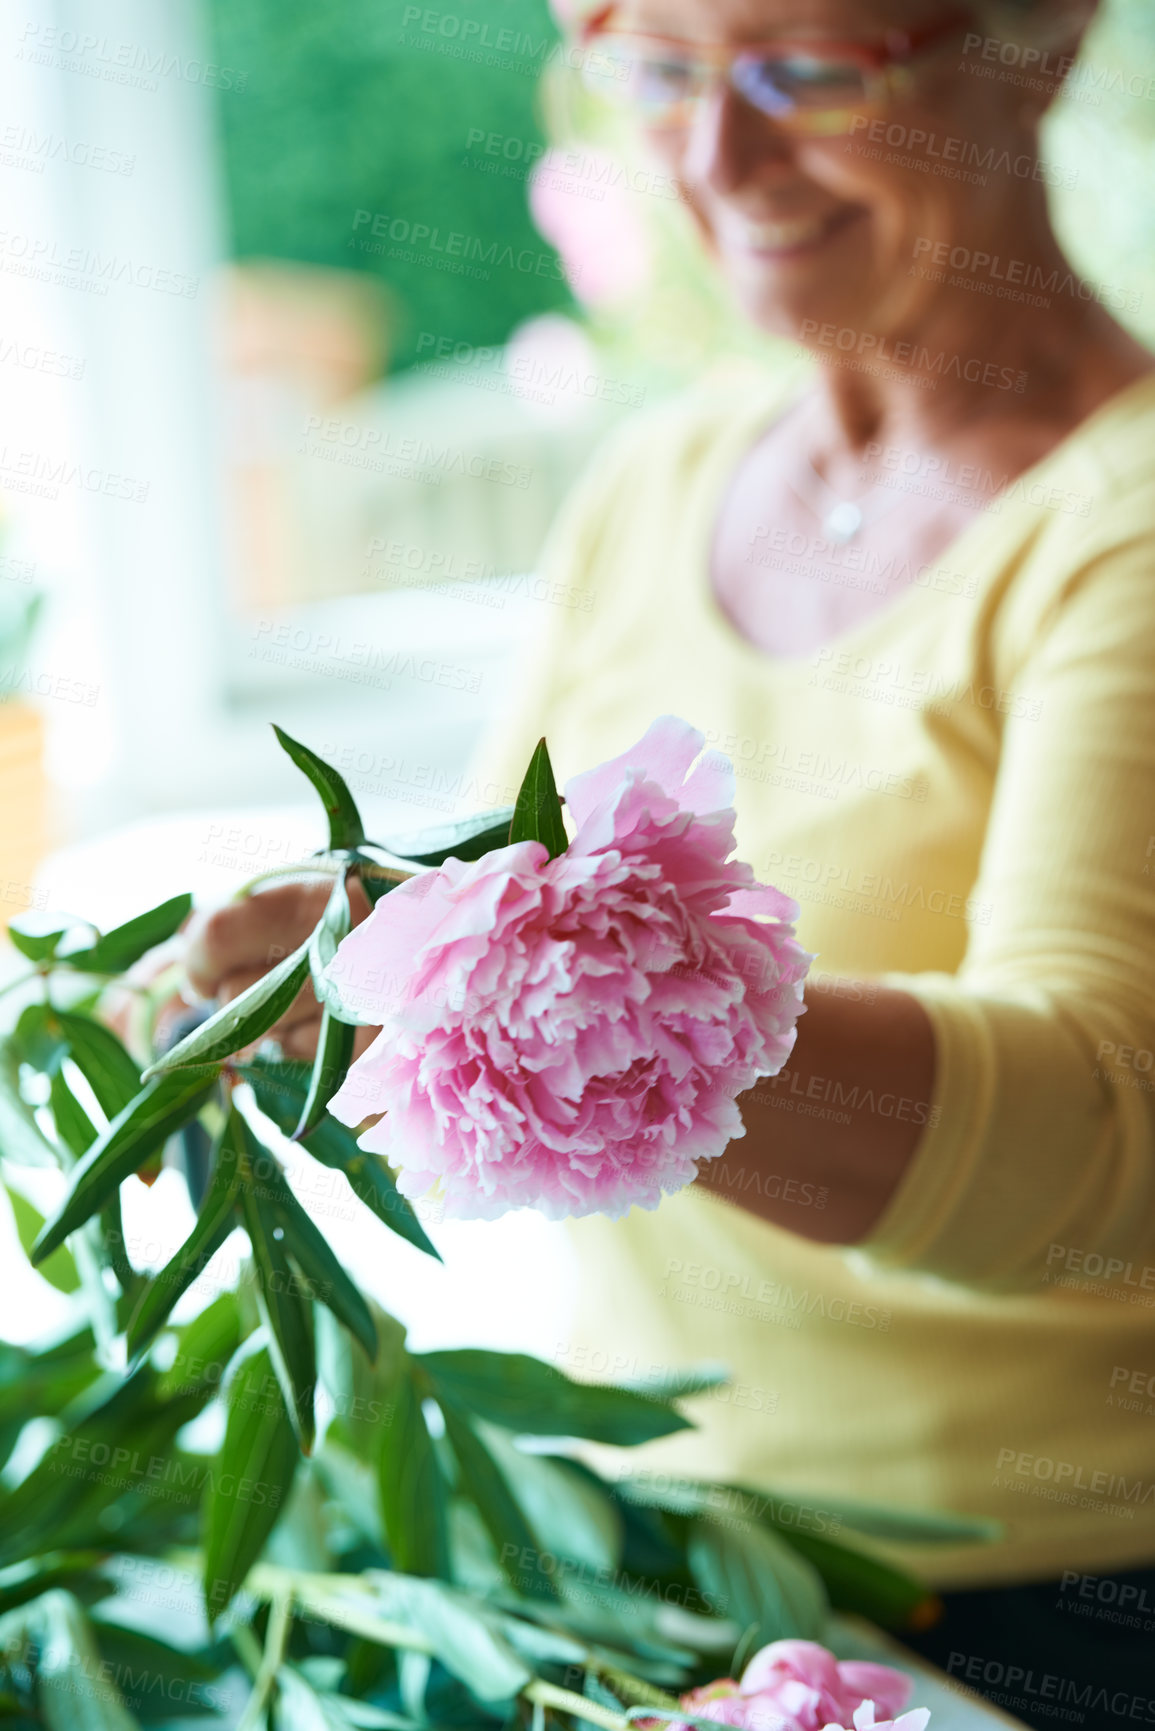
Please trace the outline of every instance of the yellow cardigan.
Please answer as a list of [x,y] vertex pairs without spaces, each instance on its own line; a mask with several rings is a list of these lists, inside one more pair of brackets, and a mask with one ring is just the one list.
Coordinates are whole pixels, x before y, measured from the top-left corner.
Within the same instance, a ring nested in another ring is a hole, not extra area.
[[[872,1106],[928,1125],[906,1177],[869,1243],[851,1251],[819,1246],[689,1189],[652,1211],[572,1227],[582,1273],[582,1317],[558,1359],[585,1376],[628,1376],[720,1358],[732,1368],[731,1388],[687,1403],[699,1429],[636,1455],[649,1470],[739,1481],[803,1497],[814,1532],[836,1528],[823,1499],[847,1496],[910,1509],[939,1507],[997,1517],[1006,1537],[989,1546],[890,1551],[940,1585],[1028,1579],[1155,1561],[1155,376],[1124,390],[1018,481],[883,610],[810,656],[778,660],[741,639],[712,599],[706,578],[709,538],[734,466],[784,403],[782,382],[714,385],[632,423],[602,452],[558,520],[542,567],[557,598],[532,681],[485,761],[500,783],[514,784],[543,731],[561,779],[622,750],[664,711],[688,718],[736,762],[739,855],[801,902],[800,938],[822,971],[868,999],[875,978],[916,994],[931,1015],[938,1050],[934,1101],[872,1101]],[[839,1109],[834,1084],[799,1095],[781,1082],[782,1110],[812,1115]],[[881,581],[880,573],[846,568],[846,581]]]

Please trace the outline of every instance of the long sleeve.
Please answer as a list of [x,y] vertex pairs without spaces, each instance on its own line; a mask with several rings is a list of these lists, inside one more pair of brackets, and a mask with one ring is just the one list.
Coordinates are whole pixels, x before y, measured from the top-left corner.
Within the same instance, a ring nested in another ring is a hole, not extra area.
[[1155,538],[1138,535],[1073,571],[1046,615],[1018,628],[1027,641],[999,684],[1012,683],[1017,698],[1003,732],[994,799],[972,901],[989,909],[989,923],[973,925],[964,962],[956,974],[887,974],[885,981],[920,998],[936,1031],[937,1077],[932,1123],[891,1205],[861,1252],[880,1267],[923,1271],[965,1284],[1028,1288],[1074,1274],[1094,1290],[1155,1282],[1155,1022]]

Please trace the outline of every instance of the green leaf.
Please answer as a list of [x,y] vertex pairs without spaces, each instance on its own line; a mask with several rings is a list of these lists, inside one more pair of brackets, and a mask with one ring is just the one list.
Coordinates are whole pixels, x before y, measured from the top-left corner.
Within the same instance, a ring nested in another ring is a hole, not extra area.
[[31,915],[17,914],[7,924],[7,935],[14,947],[28,960],[38,963],[52,958],[61,940],[70,928],[72,922],[67,921],[57,928],[54,922],[50,922],[52,929],[37,931],[33,928],[37,925],[43,926],[45,922],[43,914],[35,913]]
[[158,1396],[167,1400],[177,1395],[193,1391],[204,1385],[219,1391],[227,1365],[240,1345],[243,1331],[237,1295],[226,1290],[179,1331],[177,1353],[172,1363],[159,1379],[157,1386]]
[[276,1158],[255,1140],[248,1126],[243,1125],[250,1167],[259,1173],[259,1186],[273,1213],[273,1230],[280,1229],[282,1244],[297,1265],[315,1302],[323,1303],[356,1338],[371,1361],[375,1358],[378,1344],[376,1330],[365,1300],[324,1238],[297,1201]]
[[1003,1531],[1002,1524],[996,1520],[946,1511],[893,1510],[867,1503],[840,1498],[828,1499],[824,1498],[824,1505],[858,1533],[884,1541],[905,1544],[948,1544],[960,1542],[988,1542],[998,1539]]
[[[300,1145],[322,1164],[344,1174],[357,1198],[393,1231],[419,1249],[439,1260],[440,1256],[426,1234],[410,1202],[398,1192],[388,1166],[379,1157],[359,1147],[352,1133],[326,1112],[314,1130],[299,1138]],[[310,1078],[308,1065],[255,1059],[250,1064],[238,1067],[238,1075],[252,1086],[258,1107],[284,1135],[292,1137],[304,1109]]]
[[140,1630],[105,1618],[98,1610],[90,1618],[103,1660],[118,1680],[128,1708],[146,1725],[215,1712],[226,1698],[210,1686],[220,1673],[220,1664],[213,1664],[204,1654],[174,1646]]
[[742,1628],[757,1627],[756,1647],[783,1638],[819,1639],[825,1627],[828,1605],[822,1580],[812,1565],[778,1536],[755,1524],[722,1523],[708,1519],[697,1519],[691,1527],[687,1552],[695,1582],[724,1615]]
[[60,1209],[44,1229],[33,1250],[31,1261],[38,1266],[65,1238],[98,1211],[112,1193],[177,1131],[193,1118],[207,1100],[217,1080],[218,1069],[204,1066],[148,1081],[133,1101],[111,1121],[73,1170],[71,1191]]
[[[67,1247],[62,1245],[39,1265],[39,1273],[56,1289],[67,1294],[76,1291],[81,1283],[73,1257]],[[20,1242],[26,1254],[30,1254],[32,1246],[44,1223],[43,1217],[33,1205],[17,1191],[8,1185],[7,1192]]]
[[[258,1305],[270,1336],[270,1351],[303,1453],[310,1453],[315,1434],[316,1359],[310,1311],[299,1278],[294,1274],[277,1231],[284,1231],[257,1194],[262,1180],[253,1172],[251,1158],[247,1153],[242,1165],[242,1209],[245,1228],[249,1236],[257,1282]],[[271,1155],[263,1158],[275,1165]]]
[[444,1577],[449,1573],[447,1531],[448,1491],[422,1411],[421,1400],[407,1355],[401,1353],[388,1392],[382,1423],[377,1465],[381,1514],[391,1558],[395,1568],[407,1574]]
[[137,1358],[159,1333],[180,1297],[195,1281],[238,1224],[238,1202],[241,1178],[239,1152],[235,1129],[236,1114],[230,1114],[217,1148],[212,1177],[194,1229],[174,1257],[148,1284],[134,1310],[127,1329],[127,1348],[130,1358]]
[[837,1611],[863,1616],[883,1628],[900,1629],[921,1625],[924,1616],[936,1603],[935,1593],[909,1575],[870,1556],[820,1536],[790,1527],[781,1531],[785,1541],[814,1567],[822,1579],[832,1607]]
[[[459,1467],[461,1486],[476,1506],[497,1552],[499,1567],[517,1591],[528,1598],[556,1600],[557,1591],[550,1573],[540,1565],[541,1550],[535,1535],[498,1464],[473,1427],[467,1414],[447,1401],[442,1406],[448,1439]],[[522,1564],[523,1553],[531,1553],[535,1563],[527,1571]]]
[[49,1004],[37,1003],[25,1006],[16,1023],[15,1036],[21,1059],[43,1075],[51,1076],[58,1071],[68,1051],[68,1045],[58,1015]]
[[138,1094],[141,1084],[139,1067],[114,1033],[98,1020],[69,1011],[56,1011],[56,1020],[68,1047],[68,1054],[89,1083],[102,1110],[111,1120]]
[[322,975],[334,958],[340,943],[351,928],[351,911],[345,878],[343,874],[336,879],[322,915],[309,940],[309,960],[315,988],[323,984]]
[[619,1386],[658,1400],[668,1401],[686,1398],[724,1386],[731,1380],[732,1372],[728,1365],[718,1362],[658,1371],[639,1379],[630,1379]]
[[374,1589],[376,1605],[384,1617],[403,1622],[425,1635],[443,1666],[467,1685],[472,1694],[483,1702],[507,1700],[530,1682],[531,1673],[501,1631],[501,1620],[480,1605],[441,1582],[373,1571],[368,1577]]
[[73,1594],[53,1588],[24,1612],[34,1612],[40,1655],[36,1676],[36,1695],[39,1714],[49,1731],[136,1731],[136,1724],[114,1683],[105,1680],[101,1672],[102,1659],[89,1620]]
[[512,844],[527,840],[540,841],[547,849],[550,858],[557,857],[566,851],[568,844],[562,813],[562,806],[557,789],[544,737],[536,748],[518,794],[507,840]]
[[356,1026],[337,1018],[327,1002],[323,1009],[316,1055],[310,1078],[309,1091],[298,1123],[293,1133],[293,1140],[302,1140],[318,1127],[325,1115],[328,1102],[342,1085],[352,1062],[356,1032]]
[[294,1001],[309,973],[309,943],[305,942],[229,1003],[221,1008],[143,1072],[145,1079],[182,1067],[224,1061],[268,1031]]
[[274,731],[279,743],[295,764],[307,777],[321,798],[328,820],[330,849],[336,851],[356,848],[366,840],[359,812],[346,783],[337,771],[309,748],[291,737],[279,727],[274,725]]
[[49,1101],[57,1134],[73,1157],[80,1158],[92,1144],[97,1135],[96,1129],[76,1098],[62,1072],[58,1070],[51,1076]]
[[226,1610],[263,1547],[287,1500],[299,1459],[296,1437],[268,1351],[262,1348],[243,1361],[229,1385],[226,1398],[228,1417],[224,1443],[214,1471],[210,1475],[202,1512],[205,1605],[213,1622]]
[[419,1359],[437,1393],[490,1422],[524,1435],[569,1436],[624,1446],[635,1445],[693,1427],[668,1404],[631,1391],[605,1385],[577,1383],[552,1366],[528,1355],[497,1353],[476,1348],[428,1353]]
[[407,862],[428,867],[440,867],[451,857],[466,863],[480,859],[487,853],[508,845],[510,825],[516,808],[508,807],[467,819],[457,824],[431,829],[410,837],[376,844],[384,851]]
[[57,1168],[59,1163],[56,1151],[37,1126],[32,1109],[24,1099],[19,1086],[20,1065],[23,1055],[19,1040],[11,1035],[0,1037],[0,1156],[18,1164],[35,1167]]
[[178,931],[192,909],[192,895],[186,893],[172,898],[101,936],[92,945],[57,956],[58,961],[79,972],[112,975],[123,973],[151,949],[164,942]]
[[578,1471],[563,1459],[518,1450],[509,1434],[495,1427],[483,1427],[481,1432],[486,1448],[496,1461],[532,1529],[539,1551],[582,1565],[582,1569],[612,1571],[621,1563],[623,1534],[621,1517],[610,1497],[593,1478]]

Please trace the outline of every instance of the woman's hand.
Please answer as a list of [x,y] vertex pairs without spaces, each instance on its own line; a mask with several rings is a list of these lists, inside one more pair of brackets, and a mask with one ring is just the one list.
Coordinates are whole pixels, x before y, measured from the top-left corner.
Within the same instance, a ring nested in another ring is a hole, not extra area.
[[[187,929],[185,966],[190,986],[198,996],[226,1005],[304,941],[320,919],[332,889],[331,882],[279,884],[195,917]],[[278,1041],[286,1057],[307,1060],[314,1055],[320,1030],[321,1008],[308,982],[289,1008],[264,1037]],[[348,886],[353,925],[360,924],[371,912],[361,884],[350,878]],[[353,1053],[359,1057],[376,1036],[377,1028],[358,1028]]]

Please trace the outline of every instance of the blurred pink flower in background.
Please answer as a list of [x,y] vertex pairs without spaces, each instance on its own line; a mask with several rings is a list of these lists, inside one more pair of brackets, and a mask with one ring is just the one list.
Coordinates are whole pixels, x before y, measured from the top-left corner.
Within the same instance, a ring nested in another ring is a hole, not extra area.
[[328,975],[349,1008],[383,1029],[329,1105],[349,1125],[384,1112],[360,1145],[391,1160],[403,1194],[419,1198],[440,1182],[447,1217],[492,1218],[516,1206],[532,1206],[553,1217],[654,1206],[744,1132],[736,1098],[760,1076],[777,1073],[791,1052],[809,957],[794,940],[795,903],[734,860],[734,769],[688,723],[665,716],[622,756],[571,780],[564,791],[576,832],[566,851],[553,860],[539,841],[519,841],[469,864],[453,859],[400,885],[343,942]]
[[531,413],[538,413],[554,422],[578,420],[600,396],[605,379],[605,370],[588,335],[573,319],[554,312],[526,320],[512,332],[504,348],[503,365],[514,396],[523,399]]
[[[908,1677],[893,1668],[867,1661],[840,1661],[817,1642],[790,1639],[773,1642],[753,1656],[739,1681],[722,1679],[681,1696],[680,1705],[696,1718],[737,1727],[742,1731],[845,1731],[852,1726],[858,1731],[924,1731],[930,1715],[927,1709],[917,1709],[897,1719],[874,1720],[876,1709],[892,1716],[904,1707],[913,1688]],[[691,1731],[683,1722],[675,1722],[667,1731]]]
[[573,152],[552,149],[535,167],[529,185],[529,206],[538,231],[556,247],[575,295],[589,307],[618,304],[641,292],[650,278],[651,251],[639,202],[629,189],[622,163],[609,153],[588,146]]

